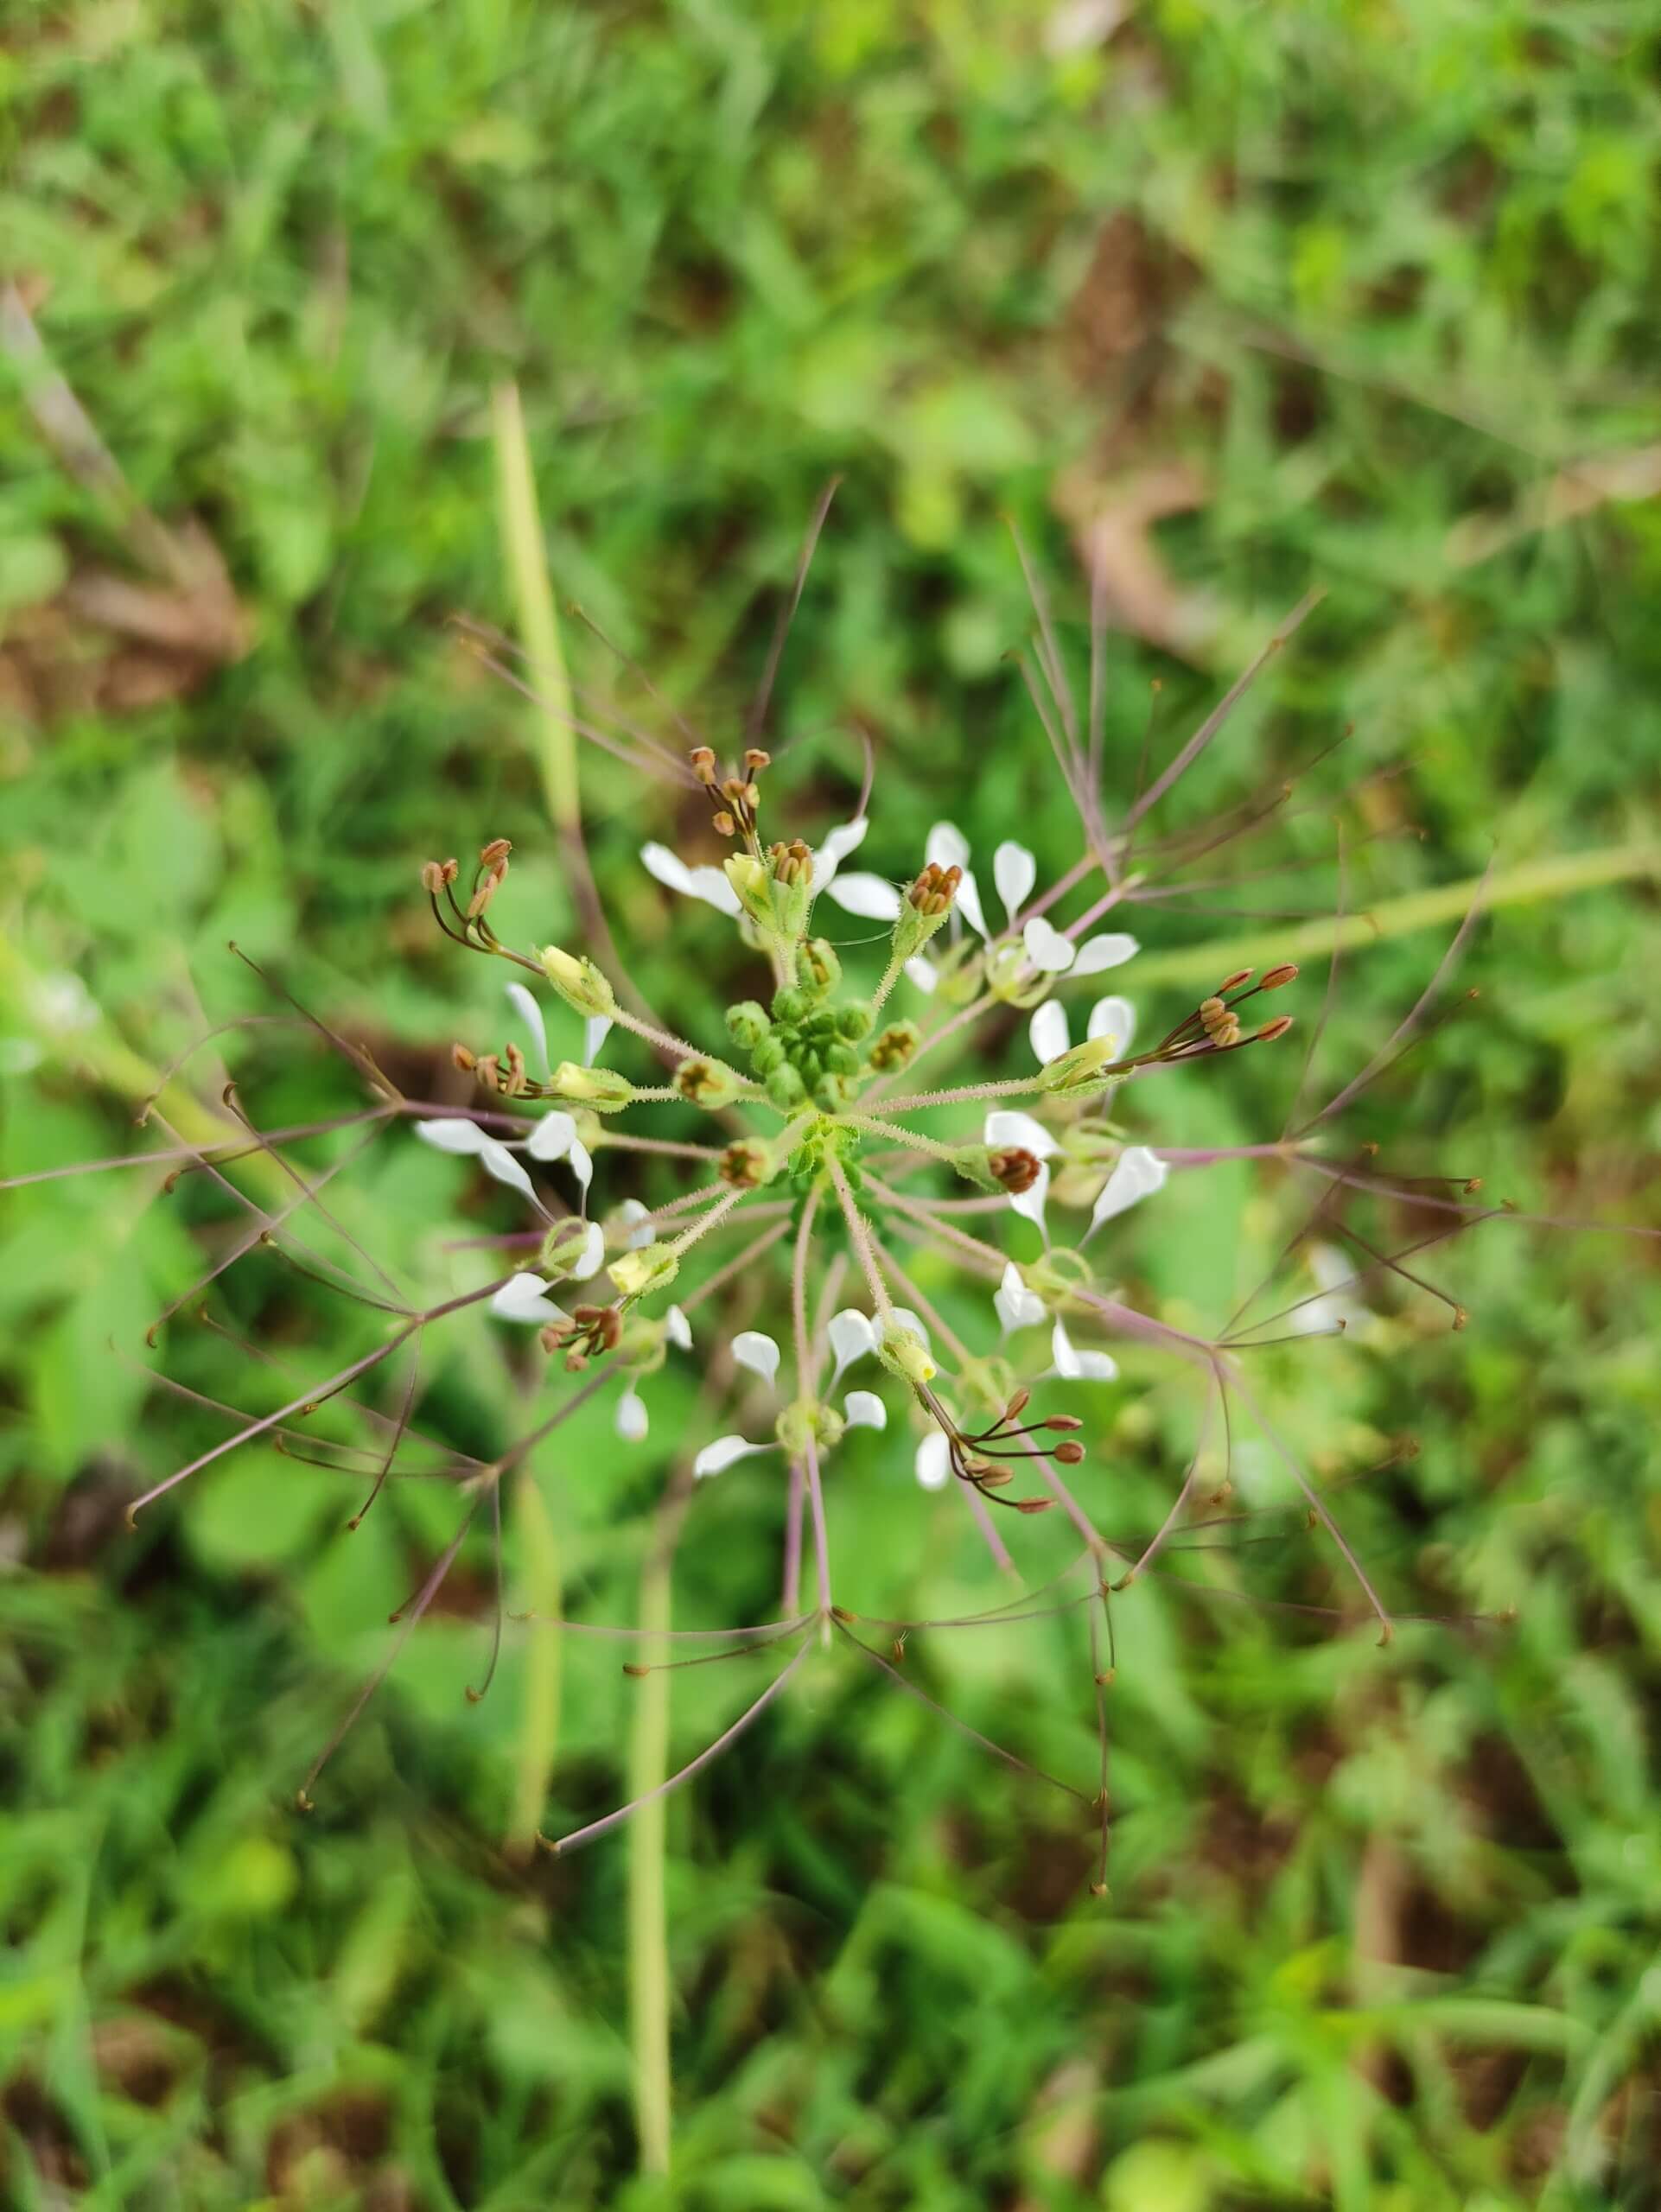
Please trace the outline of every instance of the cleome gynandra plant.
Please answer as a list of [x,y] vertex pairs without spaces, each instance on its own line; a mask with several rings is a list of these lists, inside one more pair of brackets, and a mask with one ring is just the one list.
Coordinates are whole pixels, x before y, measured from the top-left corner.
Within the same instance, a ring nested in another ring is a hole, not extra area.
[[[1491,1213],[1458,1185],[1391,1179],[1364,1148],[1329,1149],[1327,1125],[1410,1041],[1448,963],[1373,1061],[1321,1108],[1258,1144],[1201,1150],[1161,1141],[1161,1104],[1171,1081],[1226,1083],[1238,1058],[1320,1033],[1289,961],[1219,976],[1206,996],[1155,1013],[1096,983],[1136,962],[1125,918],[1219,847],[1252,835],[1285,798],[1283,787],[1200,830],[1155,836],[1149,819],[1307,609],[1302,607],[1147,788],[1111,799],[1100,709],[1099,630],[1085,713],[1079,712],[1042,601],[1028,690],[1079,825],[1079,857],[1052,883],[1014,839],[986,855],[996,912],[959,831],[881,827],[882,850],[915,842],[898,878],[845,866],[868,838],[870,766],[850,818],[811,842],[780,799],[759,712],[734,757],[590,721],[574,726],[707,810],[706,858],[647,843],[642,862],[669,894],[701,902],[736,931],[748,995],[665,1021],[644,1001],[616,947],[573,824],[565,851],[587,944],[510,945],[496,932],[511,847],[494,838],[466,874],[453,857],[426,862],[420,877],[437,927],[461,949],[508,965],[516,1036],[455,1044],[453,1064],[477,1089],[451,1103],[409,1098],[366,1049],[303,1015],[367,1096],[333,1122],[260,1128],[231,1088],[227,1126],[181,1131],[156,1160],[212,1183],[244,1224],[166,1319],[250,1254],[272,1255],[365,1309],[367,1349],[252,1417],[171,1380],[175,1392],[232,1429],[136,1500],[135,1515],[238,1448],[261,1445],[366,1481],[355,1528],[391,1478],[415,1474],[451,1484],[461,1506],[455,1530],[394,1619],[406,1636],[430,1609],[472,1535],[494,1538],[500,1646],[503,1487],[531,1455],[558,1480],[557,1432],[580,1407],[608,1392],[620,1453],[647,1434],[653,1376],[720,1332],[723,1292],[739,1281],[772,1284],[778,1334],[746,1327],[723,1350],[745,1397],[738,1426],[678,1440],[693,1531],[700,1484],[750,1484],[780,1546],[777,1618],[716,1630],[643,1629],[627,1673],[649,1672],[678,1640],[696,1662],[739,1653],[783,1662],[724,1732],[647,1796],[688,1780],[761,1714],[815,1651],[842,1641],[907,1692],[933,1703],[905,1670],[908,1636],[1072,1612],[1085,1623],[1100,1768],[1082,1784],[1053,1777],[1100,1839],[1096,1885],[1104,1886],[1109,1825],[1107,1695],[1115,1668],[1114,1599],[1181,1548],[1254,1517],[1231,1503],[1236,1434],[1249,1423],[1388,1639],[1392,1615],[1245,1370],[1263,1346],[1343,1331],[1361,1284],[1390,1275],[1464,1318],[1406,1259]],[[1115,1225],[1133,1206],[1157,1207],[1168,1179],[1261,1155],[1308,1184],[1313,1205],[1294,1243],[1312,1257],[1318,1286],[1274,1316],[1203,1336],[1133,1303],[1115,1280]],[[483,1242],[502,1258],[484,1283],[429,1303],[356,1243],[346,1264],[300,1241],[297,1224],[346,1233],[324,1192],[364,1141],[405,1120],[419,1140],[506,1188],[523,1218]],[[923,1622],[859,1616],[837,1594],[837,1460],[856,1430],[875,1431],[919,1486],[959,1500],[1011,1594],[982,1613]],[[1160,1526],[1132,1541],[1103,1533],[1111,1487],[1083,1387],[1116,1376],[1115,1345],[1174,1362],[1193,1380],[1193,1452]],[[477,1308],[538,1335],[548,1408],[493,1457],[473,1456],[425,1425],[424,1341],[457,1313]],[[1354,1198],[1400,1200],[1441,1225],[1403,1251],[1348,1218]],[[981,1326],[961,1332],[926,1292],[945,1262],[982,1289]],[[605,1191],[644,1167],[684,1173],[689,1188],[653,1207]],[[544,1008],[579,1018],[582,1058],[551,1059]],[[396,1656],[396,1643],[299,1790],[301,1802]],[[1060,1572],[1028,1559],[1035,1522],[1066,1537]],[[564,1850],[609,1831],[645,1797],[547,1844]],[[321,1433],[316,1417],[349,1409],[363,1443]],[[628,1637],[636,1632],[574,1617],[539,1628]],[[263,1187],[226,1172],[236,1159],[267,1172]]]

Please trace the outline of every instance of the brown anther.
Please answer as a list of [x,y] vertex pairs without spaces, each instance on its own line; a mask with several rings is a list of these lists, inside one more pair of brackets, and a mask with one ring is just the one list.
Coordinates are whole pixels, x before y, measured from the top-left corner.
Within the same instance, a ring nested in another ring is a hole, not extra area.
[[1079,1441],[1070,1440],[1057,1445],[1053,1450],[1053,1456],[1059,1463],[1067,1465],[1077,1465],[1082,1462],[1085,1456],[1085,1448]]
[[451,1058],[453,1066],[460,1072],[471,1072],[475,1069],[477,1063],[476,1056],[463,1044],[458,1041],[452,1044]]
[[561,1319],[546,1324],[538,1333],[538,1340],[544,1352],[550,1356],[559,1350],[572,1332],[572,1325],[568,1320]]
[[962,879],[962,869],[955,865],[943,869],[939,864],[930,862],[921,870],[907,893],[908,902],[921,914],[931,918],[949,912]]
[[719,786],[721,795],[735,807],[741,805],[747,798],[747,786],[743,779],[735,777],[723,779]]
[[762,748],[752,747],[746,750],[743,758],[743,763],[747,774],[753,776],[770,767],[772,756]]
[[1053,1498],[1043,1497],[1034,1497],[1009,1501],[1016,1510],[1029,1515],[1042,1512],[1050,1509],[1055,1502]]
[[1038,1181],[1041,1170],[1041,1163],[1034,1153],[1021,1147],[1009,1147],[990,1152],[988,1156],[988,1171],[1002,1189],[1012,1195],[1021,1195],[1032,1188]]
[[1075,1433],[1082,1429],[1084,1423],[1079,1416],[1056,1414],[1047,1418],[1039,1426],[1050,1432]]
[[724,808],[716,811],[713,817],[713,826],[718,836],[729,838],[735,835],[736,826],[732,814]]
[[1219,987],[1219,995],[1233,989],[1249,981],[1255,971],[1250,968],[1231,973]]
[[1221,997],[1214,995],[1203,1001],[1197,1010],[1199,1020],[1208,1027],[1226,1017],[1227,1010]]
[[1008,1486],[1015,1478],[1012,1470],[997,1467],[985,1462],[967,1462],[969,1478],[979,1488],[984,1490],[1000,1489]]
[[1296,979],[1300,972],[1298,966],[1291,963],[1282,963],[1270,969],[1262,978],[1259,988],[1265,991],[1277,989]]
[[1294,1025],[1294,1018],[1289,1015],[1277,1017],[1261,1027],[1255,1033],[1257,1041],[1274,1041],[1286,1034]]
[[496,1054],[487,1054],[476,1058],[473,1071],[480,1085],[487,1091],[494,1092],[500,1090],[501,1083],[500,1061]]
[[716,756],[712,749],[706,746],[699,746],[691,749],[689,755],[690,763],[699,781],[709,786],[713,786],[716,780]]
[[479,856],[480,866],[490,870],[499,870],[512,850],[511,841],[502,836],[489,842],[482,847]]
[[1030,1402],[1031,1393],[1029,1389],[1023,1387],[1016,1389],[1005,1407],[1002,1418],[1005,1424],[1016,1421]]
[[500,1088],[505,1096],[521,1096],[528,1085],[523,1051],[517,1043],[510,1041],[505,1048],[506,1071],[501,1081]]
[[421,871],[422,887],[431,896],[436,896],[443,887],[446,880],[442,862],[430,861],[423,863]]
[[622,1671],[626,1676],[635,1679],[646,1678],[649,1674],[651,1669],[638,1662],[622,1662]]
[[775,880],[786,887],[805,885],[811,881],[812,867],[811,851],[802,840],[795,839],[787,843],[775,843],[767,849],[767,855]]

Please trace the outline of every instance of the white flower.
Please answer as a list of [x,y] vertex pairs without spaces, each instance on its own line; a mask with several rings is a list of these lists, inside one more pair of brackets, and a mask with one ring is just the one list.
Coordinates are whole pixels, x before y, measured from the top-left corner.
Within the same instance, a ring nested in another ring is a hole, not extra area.
[[760,1376],[771,1385],[775,1384],[780,1359],[780,1349],[776,1340],[763,1332],[745,1330],[733,1339],[733,1356],[738,1363]]
[[878,1315],[873,1323],[874,1342],[880,1341],[894,1331],[908,1332],[922,1340],[926,1347],[929,1344],[927,1332],[920,1317],[911,1309],[895,1306],[888,1316]]
[[1047,1242],[1045,1209],[1052,1174],[1047,1161],[1060,1149],[1056,1139],[1032,1116],[1018,1111],[990,1111],[984,1124],[983,1141],[990,1150],[1021,1149],[1032,1153],[1040,1161],[1039,1174],[1028,1191],[1008,1194],[1010,1209],[1035,1224]]
[[490,1175],[535,1201],[535,1192],[528,1174],[503,1142],[489,1135],[474,1122],[461,1116],[450,1118],[417,1122],[414,1126],[416,1135],[437,1149],[455,1154],[475,1157]]
[[[1036,1008],[1029,1025],[1029,1037],[1035,1056],[1046,1066],[1070,1049],[1071,1034],[1066,1012],[1059,1001],[1051,998]],[[1135,1013],[1129,1001],[1119,995],[1101,999],[1092,1007],[1086,1025],[1086,1037],[1092,1041],[1104,1037],[1111,1039],[1119,1057],[1124,1058],[1135,1025]]]
[[583,1244],[576,1260],[568,1264],[567,1273],[570,1280],[584,1282],[599,1272],[605,1261],[605,1247],[603,1232],[597,1223],[589,1223],[586,1227]]
[[903,971],[910,981],[926,995],[932,995],[939,986],[939,972],[926,958],[920,955],[915,955],[905,962]]
[[646,1408],[637,1389],[631,1385],[620,1397],[614,1414],[615,1433],[626,1441],[637,1442],[643,1440],[648,1433],[649,1418]]
[[563,1309],[545,1294],[550,1285],[533,1273],[523,1272],[513,1274],[492,1297],[489,1308],[499,1318],[517,1322],[543,1324],[568,1319]]
[[584,1047],[583,1065],[592,1066],[598,1052],[614,1025],[613,1017],[607,1015],[587,1017],[584,1021]]
[[849,1428],[866,1427],[881,1431],[886,1428],[887,1413],[883,1400],[875,1393],[866,1390],[853,1390],[847,1394],[843,1402],[845,1424]]
[[[1041,915],[1033,915],[1021,928],[1021,944],[1029,965],[1041,975],[1086,976],[1123,963],[1139,950],[1138,940],[1124,933],[1100,933],[1078,944]],[[962,833],[950,822],[939,822],[930,830],[925,858],[943,867],[956,865],[964,872],[954,902],[979,935],[990,942],[993,934],[986,925],[975,879],[970,866],[970,848]],[[993,861],[994,878],[1011,931],[1036,881],[1037,864],[1030,849],[1010,839],[997,846]]]
[[566,1160],[578,1185],[586,1192],[592,1183],[593,1164],[591,1156],[578,1137],[574,1116],[557,1109],[544,1115],[535,1125],[530,1136],[522,1141],[522,1148],[529,1157],[542,1164],[550,1164]]
[[827,1395],[835,1390],[845,1370],[860,1358],[874,1354],[876,1347],[876,1333],[869,1319],[856,1309],[843,1309],[834,1315],[828,1325],[828,1337],[835,1364],[827,1389]]
[[823,893],[845,911],[861,918],[893,922],[899,916],[901,902],[899,888],[886,879],[869,872],[839,873],[841,861],[862,842],[869,827],[868,820],[863,817],[832,830],[812,855],[811,888],[815,898]]
[[1035,1325],[1045,1319],[1045,1309],[1042,1300],[1025,1284],[1015,1262],[1008,1262],[993,1301],[1005,1337],[1016,1329]]
[[693,1465],[694,1478],[701,1480],[717,1474],[744,1458],[768,1452],[778,1448],[775,1443],[753,1444],[740,1434],[728,1434],[714,1440],[696,1455]]
[[649,842],[641,849],[640,858],[649,873],[667,887],[700,900],[734,918],[742,912],[741,904],[722,869],[709,865],[689,867],[679,856],[660,843]]
[[1168,1164],[1145,1146],[1133,1146],[1125,1147],[1094,1204],[1086,1237],[1103,1224],[1162,1187],[1168,1176]]
[[917,1448],[914,1463],[915,1479],[925,1490],[936,1491],[944,1487],[951,1477],[950,1448],[945,1435],[939,1429],[932,1429]]
[[681,1350],[690,1350],[692,1344],[691,1331],[685,1314],[679,1306],[671,1304],[666,1310],[664,1318],[668,1340]]
[[1060,1318],[1054,1323],[1052,1337],[1052,1354],[1055,1375],[1068,1380],[1105,1381],[1115,1379],[1118,1372],[1116,1361],[1106,1352],[1091,1349],[1079,1350],[1073,1346]]

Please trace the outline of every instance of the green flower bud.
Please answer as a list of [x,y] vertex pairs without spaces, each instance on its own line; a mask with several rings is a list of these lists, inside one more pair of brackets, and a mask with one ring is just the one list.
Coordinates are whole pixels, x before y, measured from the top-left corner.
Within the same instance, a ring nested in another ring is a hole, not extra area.
[[724,871],[745,912],[766,931],[776,933],[778,924],[771,899],[771,878],[766,864],[746,852],[729,855],[723,863]]
[[932,1381],[937,1370],[924,1340],[915,1332],[901,1327],[884,1327],[879,1335],[876,1354],[884,1367],[913,1387],[920,1388]]
[[737,1189],[755,1189],[772,1182],[779,1173],[779,1161],[773,1147],[759,1137],[735,1140],[723,1149],[717,1171],[721,1179]]
[[837,1034],[847,1042],[856,1043],[863,1039],[869,1033],[873,1024],[874,1016],[869,1005],[862,1001],[851,1001],[836,1009],[835,1022]]
[[785,1041],[774,1031],[765,1037],[752,1054],[752,1065],[756,1076],[765,1078],[786,1065],[787,1054]]
[[842,963],[833,946],[824,938],[817,938],[804,944],[799,952],[797,964],[798,979],[801,985],[822,997],[834,990],[842,980]]
[[656,1243],[641,1249],[626,1250],[608,1262],[608,1272],[620,1294],[632,1300],[666,1286],[678,1272],[678,1259],[671,1244]]
[[887,1026],[871,1044],[867,1055],[869,1065],[875,1072],[885,1073],[903,1070],[916,1053],[921,1040],[921,1031],[914,1021],[904,1020]]
[[604,1068],[585,1068],[568,1061],[560,1063],[553,1071],[552,1087],[555,1096],[590,1107],[599,1114],[620,1112],[633,1102],[635,1089],[622,1075]]
[[747,1001],[733,1005],[727,1009],[725,1018],[728,1031],[734,1042],[742,1050],[754,1052],[768,1035],[770,1026],[766,1010],[756,1001]]
[[735,1071],[723,1063],[705,1059],[689,1059],[679,1064],[673,1075],[674,1088],[686,1099],[705,1111],[716,1111],[733,1103],[740,1094],[741,1080]]
[[857,1074],[860,1063],[857,1055],[850,1046],[840,1042],[832,1042],[824,1048],[823,1058],[827,1072],[850,1079]]
[[609,1017],[615,1012],[615,998],[609,982],[590,960],[569,954],[555,945],[542,947],[538,957],[549,981],[563,1000],[586,1018]]
[[806,1088],[800,1074],[792,1066],[786,1065],[775,1069],[767,1078],[765,1086],[768,1100],[780,1112],[787,1113],[802,1104],[806,1096]]
[[1117,1049],[1111,1037],[1091,1039],[1074,1046],[1047,1065],[1039,1074],[1040,1087],[1048,1093],[1063,1096],[1075,1096],[1105,1089],[1110,1079],[1103,1072],[1117,1058]]
[[822,1110],[830,1113],[839,1112],[851,1103],[856,1094],[854,1085],[848,1078],[835,1073],[827,1072],[818,1078],[812,1085],[812,1100]]
[[816,1443],[822,1452],[831,1450],[841,1440],[846,1425],[841,1414],[830,1406],[811,1399],[799,1399],[783,1408],[775,1421],[775,1435],[792,1459],[805,1458],[810,1441]]
[[810,1013],[811,1001],[809,994],[800,987],[786,985],[776,991],[772,1001],[772,1011],[774,1020],[791,1026],[799,1022]]

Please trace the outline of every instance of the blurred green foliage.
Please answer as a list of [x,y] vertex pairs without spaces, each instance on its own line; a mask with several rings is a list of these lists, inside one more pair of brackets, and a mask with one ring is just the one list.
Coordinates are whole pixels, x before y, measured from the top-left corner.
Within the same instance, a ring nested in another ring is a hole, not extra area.
[[[1002,657],[1031,626],[1004,517],[1019,524],[1072,640],[1083,635],[1077,540],[1104,513],[1129,628],[1111,643],[1110,757],[1127,787],[1160,679],[1155,744],[1169,751],[1312,583],[1328,596],[1174,806],[1196,823],[1304,762],[1353,724],[1283,837],[1313,863],[1341,807],[1352,846],[1350,907],[1501,862],[1652,839],[1661,780],[1654,0],[550,7],[518,0],[13,0],[0,42],[0,238],[52,363],[69,381],[136,499],[221,555],[240,609],[240,652],[173,579],[143,572],[132,518],[41,435],[28,362],[0,380],[0,1173],[126,1150],[153,1071],[205,1027],[273,1002],[224,950],[235,937],[407,1085],[447,1082],[451,1035],[494,1034],[499,985],[434,941],[417,896],[419,861],[506,834],[525,937],[570,933],[526,709],[460,645],[449,618],[510,618],[494,511],[489,391],[513,374],[524,395],[554,577],[715,734],[731,732],[767,639],[815,497],[845,478],[789,643],[774,721],[810,832],[843,817],[862,731],[879,761],[870,861],[898,875],[949,812],[983,852],[1015,820],[1053,871],[1077,849],[1029,705]],[[0,1215],[3,2187],[10,2202],[213,2207],[1574,2208],[1652,2204],[1661,2152],[1661,1301],[1653,1246],[1497,1224],[1454,1247],[1441,1270],[1473,1324],[1443,1334],[1437,1308],[1388,1300],[1371,1344],[1263,1370],[1303,1449],[1337,1480],[1410,1430],[1422,1451],[1342,1500],[1346,1529],[1404,1609],[1520,1608],[1515,1630],[1404,1632],[1391,1651],[1150,1584],[1125,1598],[1114,1694],[1113,1899],[1085,1896],[1087,1853],[1048,1803],[874,1679],[830,1661],[669,1817],[677,2120],[668,2182],[632,2181],[623,1845],[531,1868],[505,1859],[535,1638],[516,1633],[488,1700],[461,1694],[477,1678],[488,1561],[465,1563],[331,1774],[309,1823],[285,1809],[302,1772],[447,1535],[442,1501],[403,1484],[348,1539],[335,1477],[250,1452],[175,1495],[130,1536],[121,1508],[220,1429],[144,1377],[142,1333],[226,1217],[189,1185],[163,1205],[150,1176],[60,1180],[12,1195]],[[1356,1118],[1407,1169],[1482,1174],[1492,1193],[1560,1216],[1654,1221],[1660,936],[1652,890],[1508,907],[1485,926],[1465,974],[1484,993],[1391,1075]],[[602,1410],[538,1465],[567,1580],[627,1613],[678,1434],[711,1413],[682,1370],[657,1378],[650,1445],[625,1458]],[[650,993],[678,1007],[708,990],[727,935],[638,868],[645,838],[690,833],[604,755],[585,758],[595,872]],[[1282,1185],[1174,1185],[1119,1262],[1136,1294],[1214,1323],[1285,1235]],[[996,1596],[982,1555],[870,1439],[839,1476],[838,1542],[897,1614]],[[1045,1624],[913,1662],[975,1726],[1087,1774],[1077,1650]],[[340,1178],[346,1225],[439,1281],[461,1187],[450,1164],[392,1137]],[[683,1547],[677,1618],[760,1617],[775,1590],[774,1535],[736,1478],[709,1487]],[[620,1795],[627,1721],[614,1653],[564,1650],[556,1810],[587,1818]],[[1099,1397],[1112,1445],[1097,1478],[1134,1530],[1155,1524],[1176,1479],[1181,1406],[1149,1368]],[[1389,1036],[1440,947],[1421,935],[1351,957],[1321,1057],[1333,1090]],[[533,1385],[498,1331],[461,1323],[435,1382],[445,1424],[492,1441]],[[303,1121],[343,1097],[328,1055],[282,1032],[218,1041],[264,1122]],[[232,1323],[328,1366],[372,1342],[373,1323],[258,1274]],[[1225,1143],[1275,1135],[1296,1068],[1240,1070],[1223,1095],[1174,1086],[1161,1135]],[[1331,904],[1330,871],[1143,910],[1150,945],[1238,933],[1243,907]],[[169,1365],[197,1389],[258,1406],[264,1375],[220,1338],[175,1325]],[[1292,1599],[1333,1586],[1301,1526],[1279,1530],[1244,1579]],[[689,1752],[746,1694],[722,1669],[678,1678],[673,1737]],[[657,718],[577,626],[573,673],[603,698]],[[110,620],[111,574],[165,602]]]

